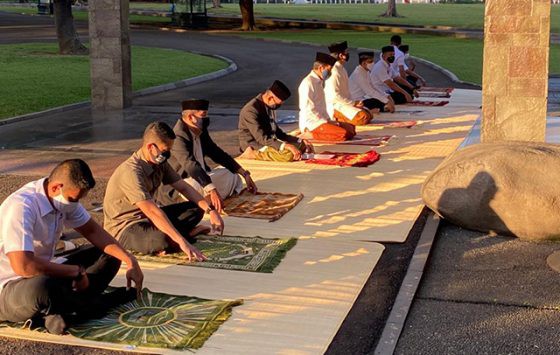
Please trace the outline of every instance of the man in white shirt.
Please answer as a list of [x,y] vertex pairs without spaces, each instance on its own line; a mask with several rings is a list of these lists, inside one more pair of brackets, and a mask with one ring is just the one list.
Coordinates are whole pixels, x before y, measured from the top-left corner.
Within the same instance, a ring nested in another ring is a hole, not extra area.
[[376,63],[374,65],[370,74],[372,86],[378,91],[389,93],[396,105],[403,104],[408,102],[412,102],[412,96],[393,81],[392,76],[391,63],[394,63],[394,50],[393,46],[386,46],[382,48],[381,59]]
[[363,102],[364,106],[365,107],[371,110],[378,110],[381,112],[394,112],[395,108],[394,103],[390,95],[384,92],[379,91],[374,88],[370,80],[370,73],[374,64],[374,52],[363,52],[359,53],[359,64],[352,73],[349,78],[349,87],[352,100]]
[[398,48],[402,43],[402,38],[398,35],[393,35],[391,38],[391,45],[394,50],[394,61],[391,65],[392,73],[392,77],[393,81],[407,92],[409,93],[409,95],[418,97],[415,84],[411,84],[407,79],[407,70],[405,60],[405,54]]
[[324,83],[330,76],[332,68],[336,63],[336,59],[328,54],[318,52],[312,70],[302,81],[298,89],[299,99],[299,126],[301,133],[301,138],[325,141],[341,141],[348,140],[355,136],[355,126],[348,123],[331,120],[326,107],[325,95],[323,87]]
[[350,94],[348,73],[343,65],[348,62],[349,58],[348,46],[346,41],[338,43],[334,43],[328,47],[331,54],[337,61],[333,67],[331,75],[325,83],[325,95],[328,113],[331,118],[341,122],[346,122],[355,125],[365,125],[369,123],[373,117],[372,113],[364,107],[362,102],[352,100]]
[[[411,85],[418,86],[418,82],[420,86],[426,86],[426,81],[420,74],[416,73],[414,69],[416,65],[409,56],[409,45],[400,45],[399,49],[404,55],[405,59],[405,63],[404,67],[406,74],[406,79]],[[412,66],[407,63],[407,59],[412,62]]]
[[[31,319],[33,327],[45,326],[50,333],[61,334],[75,316],[79,319],[102,316],[110,307],[132,300],[141,291],[143,275],[136,259],[130,254],[98,224],[94,221],[79,202],[96,184],[88,165],[80,159],[64,161],[55,167],[50,176],[27,184],[9,196],[0,207],[0,317],[0,321],[23,322]],[[64,227],[74,229],[92,243],[96,248],[81,250],[65,263],[53,262],[55,248]],[[119,269],[122,261],[127,265],[126,276],[129,288],[133,280],[137,290],[118,289],[108,294],[102,294]]]

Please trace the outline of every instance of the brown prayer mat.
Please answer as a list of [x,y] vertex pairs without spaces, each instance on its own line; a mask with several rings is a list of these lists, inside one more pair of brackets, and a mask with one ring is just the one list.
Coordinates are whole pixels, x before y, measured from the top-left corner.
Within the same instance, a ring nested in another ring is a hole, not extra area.
[[266,219],[270,222],[276,221],[293,208],[303,199],[303,194],[292,194],[259,192],[254,194],[244,189],[239,195],[228,198],[224,201],[224,211],[227,215],[236,217],[262,219]]

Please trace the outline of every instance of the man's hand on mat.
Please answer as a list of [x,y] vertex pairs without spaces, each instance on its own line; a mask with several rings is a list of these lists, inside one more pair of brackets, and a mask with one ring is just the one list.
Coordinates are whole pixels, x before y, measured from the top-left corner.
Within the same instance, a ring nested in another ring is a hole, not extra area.
[[72,289],[77,292],[82,292],[88,289],[89,285],[89,280],[87,274],[83,274],[83,276],[78,280],[73,280],[72,285]]
[[223,200],[219,193],[218,193],[217,189],[212,189],[214,190],[211,190],[209,195],[211,204],[219,213],[222,213],[223,209]]
[[294,156],[294,160],[300,160],[301,158],[301,153],[298,148],[291,144],[285,144],[285,146],[284,147],[290,151],[293,155]]
[[247,190],[252,193],[255,194],[257,193],[258,189],[255,183],[251,177],[251,176],[247,174],[248,175],[244,176],[245,182],[246,182]]
[[211,232],[218,235],[222,235],[223,233],[224,227],[224,223],[222,218],[220,214],[216,211],[211,211],[209,214],[211,225],[212,230]]
[[204,261],[208,259],[197,249],[197,248],[185,241],[185,242],[180,245],[181,250],[185,253],[187,258],[189,262],[198,261]]
[[419,94],[417,90],[415,89],[414,88],[413,93],[414,97],[418,98],[419,96]]
[[305,145],[305,152],[310,153],[315,153],[315,151],[313,145],[307,140],[303,140],[303,144]]
[[127,289],[131,288],[133,281],[137,292],[137,299],[139,300],[141,299],[142,291],[143,280],[144,276],[138,263],[135,258],[134,258],[131,264],[127,265],[126,277],[127,281]]
[[411,95],[407,93],[404,94],[404,95],[406,99],[407,102],[409,103],[413,101],[413,99]]
[[354,106],[357,108],[363,108],[364,106],[362,101],[355,101]]

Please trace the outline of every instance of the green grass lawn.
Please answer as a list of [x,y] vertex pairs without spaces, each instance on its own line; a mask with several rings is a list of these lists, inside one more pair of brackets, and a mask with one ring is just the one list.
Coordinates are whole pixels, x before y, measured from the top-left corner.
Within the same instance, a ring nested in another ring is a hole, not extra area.
[[[256,4],[254,8],[256,16],[264,16],[295,19],[341,21],[378,22],[393,24],[404,24],[422,26],[447,26],[472,29],[483,29],[484,4],[417,4],[397,5],[397,9],[402,18],[388,18],[378,16],[387,9],[387,4],[316,4],[312,5],[278,4]],[[209,13],[224,14],[234,14],[239,15],[240,11],[238,4],[222,4],[223,8],[217,9],[208,8]],[[553,5],[551,13],[551,27],[553,32],[558,32],[560,28],[560,5]]]
[[[403,41],[411,46],[410,51],[411,55],[426,59],[452,71],[462,80],[480,84],[482,79],[482,60],[483,44],[482,40],[460,39],[446,37],[423,35],[413,35],[403,34]],[[306,31],[281,31],[269,32],[261,31],[245,33],[241,32],[235,34],[250,38],[264,38],[282,40],[289,40],[328,45],[328,44],[346,39],[351,47],[358,47],[378,49],[389,43],[390,34],[386,33],[328,30],[308,30]],[[560,73],[560,46],[554,44],[551,48],[550,67],[551,73]]]
[[[140,15],[135,15],[131,14],[129,17],[129,22],[134,24],[141,23],[151,23],[168,24],[171,22],[171,18],[167,17],[154,16]],[[1,6],[0,4],[0,11],[10,12],[29,15],[37,15],[37,7],[17,7]],[[73,15],[76,20],[80,20],[87,21],[88,17],[87,11],[80,11],[74,10]]]
[[[0,88],[0,119],[43,110],[54,107],[82,101],[90,100],[90,69],[88,56],[63,56],[57,55],[57,44],[18,44],[16,45],[0,45],[0,77],[2,81]],[[227,63],[217,59],[175,50],[140,47],[132,47],[132,69],[133,89],[137,90],[166,83],[172,82],[219,70],[227,67]]]

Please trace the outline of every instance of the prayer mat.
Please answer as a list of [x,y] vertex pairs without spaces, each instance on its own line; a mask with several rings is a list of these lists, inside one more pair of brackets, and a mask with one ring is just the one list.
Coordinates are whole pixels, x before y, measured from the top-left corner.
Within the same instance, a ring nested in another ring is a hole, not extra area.
[[269,239],[257,237],[211,236],[199,236],[194,245],[209,259],[203,262],[188,262],[184,253],[173,253],[160,256],[135,254],[138,260],[160,263],[232,270],[268,273],[271,273],[279,264],[285,255],[296,243],[297,239],[293,238],[287,239]]
[[432,98],[450,98],[450,94],[448,93],[429,92],[421,92],[423,91],[419,92],[419,97]]
[[328,151],[319,153],[324,154],[334,155],[334,157],[327,159],[312,159],[306,160],[306,163],[313,164],[329,165],[333,165],[345,167],[366,167],[372,165],[380,159],[380,155],[375,150],[371,150],[365,153],[353,153],[331,152]]
[[330,144],[353,145],[376,146],[382,146],[388,143],[393,136],[389,135],[378,136],[370,135],[356,135],[352,140],[344,141],[337,141],[335,142],[331,141],[327,141],[311,140],[311,142],[316,143]]
[[417,121],[403,121],[383,120],[374,120],[368,125],[373,126],[380,126],[390,128],[410,128],[416,125],[417,125]]
[[407,105],[412,106],[444,106],[448,104],[450,102],[448,101],[419,101],[415,100],[410,103],[407,103]]
[[262,219],[266,219],[272,222],[279,219],[297,205],[303,198],[303,194],[266,193],[260,192],[254,194],[244,189],[240,194],[227,198],[224,202],[224,211],[226,215],[236,217]]
[[[194,297],[173,295],[153,292],[145,288],[142,292],[142,299],[133,301],[114,308],[101,319],[93,319],[74,325],[68,329],[69,333],[77,338],[133,346],[174,349],[197,349],[230,317],[232,308],[242,304],[243,300],[228,301],[203,299]],[[22,323],[1,322],[0,327],[8,327],[30,329],[30,322]],[[33,331],[46,332],[46,328],[35,328]]]
[[417,90],[420,92],[430,92],[449,93],[449,94],[454,91],[454,88],[450,87],[431,87],[425,86],[427,87],[422,87]]

